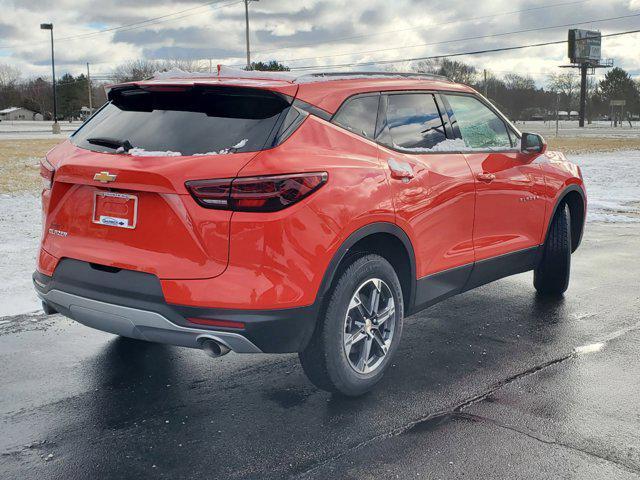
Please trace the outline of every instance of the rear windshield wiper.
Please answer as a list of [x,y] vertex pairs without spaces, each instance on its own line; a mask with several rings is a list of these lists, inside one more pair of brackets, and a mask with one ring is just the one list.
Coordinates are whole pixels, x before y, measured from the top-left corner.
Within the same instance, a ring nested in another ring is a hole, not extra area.
[[116,150],[122,148],[124,152],[127,152],[134,147],[128,140],[121,140],[112,138],[102,137],[94,137],[92,138],[88,138],[87,140],[90,144],[97,145],[109,148]]

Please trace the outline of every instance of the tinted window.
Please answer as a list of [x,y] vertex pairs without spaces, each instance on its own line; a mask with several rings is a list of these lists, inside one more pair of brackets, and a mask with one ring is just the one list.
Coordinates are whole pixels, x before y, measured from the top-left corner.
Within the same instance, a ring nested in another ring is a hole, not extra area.
[[476,98],[468,96],[452,95],[448,95],[447,98],[451,106],[465,145],[470,148],[511,148],[512,146],[509,134],[505,123],[492,111],[485,105]]
[[433,95],[429,94],[394,94],[388,96],[387,121],[392,143],[394,147],[401,149],[431,149],[446,139],[445,129]]
[[348,100],[340,109],[333,120],[333,122],[359,135],[362,135],[368,138],[373,139],[375,135],[375,129],[378,109],[379,95],[373,96],[359,97]]
[[111,102],[97,114],[72,137],[72,141],[80,147],[97,151],[114,152],[115,148],[103,139],[122,142],[127,140],[131,146],[149,151],[171,151],[186,155],[260,150],[266,147],[275,134],[275,127],[281,115],[285,115],[289,105],[281,98],[269,92],[243,88],[196,88],[180,91],[147,91],[138,88],[113,92],[110,96]]

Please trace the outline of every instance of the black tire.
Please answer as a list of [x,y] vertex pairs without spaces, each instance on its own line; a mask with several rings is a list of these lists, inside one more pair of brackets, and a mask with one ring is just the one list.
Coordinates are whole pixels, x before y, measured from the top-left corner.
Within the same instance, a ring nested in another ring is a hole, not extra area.
[[[401,337],[404,311],[402,289],[395,270],[389,262],[378,255],[370,254],[352,258],[351,262],[342,272],[329,293],[312,338],[306,349],[298,354],[307,377],[320,389],[349,396],[361,395],[372,389],[381,379],[398,347]],[[355,370],[350,363],[344,344],[345,324],[350,303],[357,290],[372,279],[379,279],[383,281],[393,299],[395,309],[394,328],[386,354],[379,359],[379,365],[370,373],[361,373]]]
[[559,207],[553,219],[544,247],[543,256],[538,266],[534,272],[534,285],[537,291],[543,295],[561,295],[567,290],[569,283],[570,275],[571,251],[570,212],[568,206],[565,204]]

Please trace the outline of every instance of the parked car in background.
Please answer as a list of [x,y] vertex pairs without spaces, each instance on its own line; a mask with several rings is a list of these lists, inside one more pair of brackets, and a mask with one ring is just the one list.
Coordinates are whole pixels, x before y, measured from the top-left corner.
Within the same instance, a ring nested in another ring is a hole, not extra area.
[[136,339],[202,349],[210,354],[298,352],[305,372],[318,388],[355,396],[370,390],[381,378],[399,348],[404,318],[449,297],[512,274],[534,270],[534,287],[542,294],[561,295],[568,287],[571,254],[580,245],[586,212],[586,198],[580,170],[560,153],[549,151],[540,135],[519,132],[498,110],[471,88],[440,77],[411,74],[329,74],[294,77],[245,73],[207,77],[178,75],[112,86],[108,103],[65,142],[49,152],[40,167],[45,186],[42,196],[44,220],[42,241],[34,283],[47,313],[59,312],[93,328]]

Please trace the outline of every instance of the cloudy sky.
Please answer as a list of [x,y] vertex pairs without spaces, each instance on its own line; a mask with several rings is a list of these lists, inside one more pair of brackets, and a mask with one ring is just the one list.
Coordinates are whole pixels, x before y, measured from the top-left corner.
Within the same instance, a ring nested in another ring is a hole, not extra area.
[[[640,0],[492,0],[451,0],[447,2],[432,0],[261,0],[250,4],[252,60],[276,59],[294,68],[394,60],[512,46],[565,39],[570,24],[580,28],[599,29],[605,34],[640,28]],[[211,58],[213,64],[241,65],[245,61],[244,8],[243,0],[198,1],[194,0],[0,0],[0,62],[19,68],[25,77],[49,74],[50,51],[48,33],[39,29],[40,22],[54,22],[56,42],[56,61],[58,72],[80,73],[90,61],[94,75],[108,75],[120,63],[137,58],[198,60],[207,67]],[[487,68],[500,76],[510,72],[527,73],[542,84],[549,72],[559,72],[557,66],[566,62],[566,45],[557,45],[458,58],[481,68]],[[603,57],[610,58],[636,76],[640,76],[640,33],[603,39]],[[377,66],[366,65],[346,68],[369,71]],[[407,69],[408,63],[390,64],[398,70]]]

